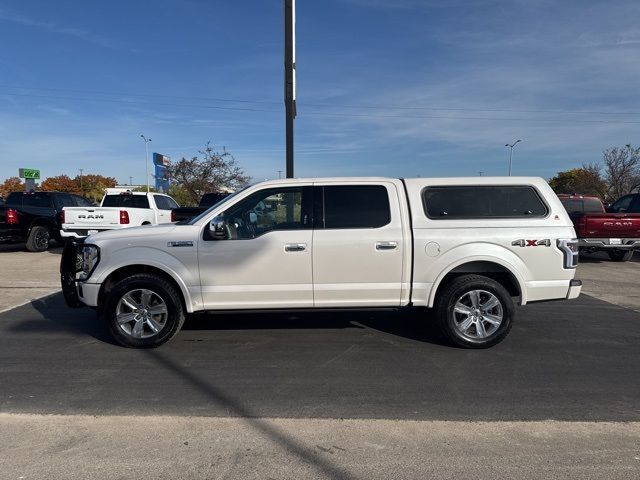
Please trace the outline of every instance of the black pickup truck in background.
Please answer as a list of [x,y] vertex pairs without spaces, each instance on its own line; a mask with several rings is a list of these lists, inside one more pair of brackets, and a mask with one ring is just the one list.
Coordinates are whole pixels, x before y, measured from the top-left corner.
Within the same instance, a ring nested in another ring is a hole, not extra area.
[[171,213],[171,222],[182,221],[188,220],[200,214],[223,199],[227,197],[230,193],[205,193],[200,200],[198,207],[181,207],[173,209]]
[[61,213],[63,207],[76,206],[92,206],[91,202],[83,197],[69,193],[53,192],[14,192],[9,194],[4,204],[0,206],[0,242],[9,243],[26,242],[26,249],[33,252],[47,251],[51,238],[60,241],[59,234],[61,226]]

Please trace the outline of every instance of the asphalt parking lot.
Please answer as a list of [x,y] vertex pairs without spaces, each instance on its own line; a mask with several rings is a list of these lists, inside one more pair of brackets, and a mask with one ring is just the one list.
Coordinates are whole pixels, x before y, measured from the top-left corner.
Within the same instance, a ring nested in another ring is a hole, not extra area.
[[[638,478],[640,463],[640,310],[636,286],[640,283],[640,263],[615,264],[594,256],[583,260],[577,275],[585,281],[585,295],[575,301],[542,303],[519,309],[517,322],[506,342],[486,351],[469,351],[446,346],[423,313],[323,313],[292,315],[238,314],[194,316],[172,342],[157,350],[131,350],[116,346],[90,309],[68,310],[58,293],[0,313],[0,455],[8,461],[0,471],[0,478],[45,478],[49,472],[64,472],[66,478],[87,478],[98,472],[110,479],[145,475],[155,478],[238,478],[416,478],[426,475],[442,478],[603,478]],[[38,282],[52,273],[50,257],[42,257]],[[15,252],[0,252],[0,265],[4,265]]]

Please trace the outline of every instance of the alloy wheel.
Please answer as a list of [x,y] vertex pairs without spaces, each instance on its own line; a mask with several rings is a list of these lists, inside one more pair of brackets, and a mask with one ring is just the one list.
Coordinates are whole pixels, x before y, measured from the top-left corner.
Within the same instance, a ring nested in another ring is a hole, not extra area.
[[151,338],[159,333],[163,328],[167,322],[168,310],[165,302],[161,296],[151,290],[145,289],[136,289],[128,292],[123,295],[118,302],[116,308],[116,318],[117,324],[121,331],[132,338],[139,339]]
[[497,296],[490,292],[485,290],[470,290],[462,295],[456,302],[453,309],[452,314],[455,327],[460,334],[468,338],[475,339],[484,339],[494,334],[498,329],[502,323],[504,312],[503,307]]

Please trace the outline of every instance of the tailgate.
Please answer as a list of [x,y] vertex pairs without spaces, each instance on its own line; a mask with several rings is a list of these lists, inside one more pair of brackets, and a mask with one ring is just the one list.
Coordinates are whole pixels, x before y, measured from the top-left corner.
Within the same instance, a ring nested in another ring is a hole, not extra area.
[[584,216],[579,224],[583,223],[579,229],[579,236],[586,238],[640,238],[640,215],[616,214],[590,214]]
[[64,222],[62,226],[63,229],[84,229],[109,228],[120,224],[120,209],[115,207],[64,207]]

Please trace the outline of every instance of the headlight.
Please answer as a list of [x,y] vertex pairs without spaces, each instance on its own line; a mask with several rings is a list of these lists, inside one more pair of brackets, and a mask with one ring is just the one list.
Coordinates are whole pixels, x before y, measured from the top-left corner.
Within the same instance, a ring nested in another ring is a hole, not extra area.
[[79,279],[83,281],[88,279],[92,273],[99,261],[99,248],[94,245],[84,245],[82,249],[82,269],[80,274]]

